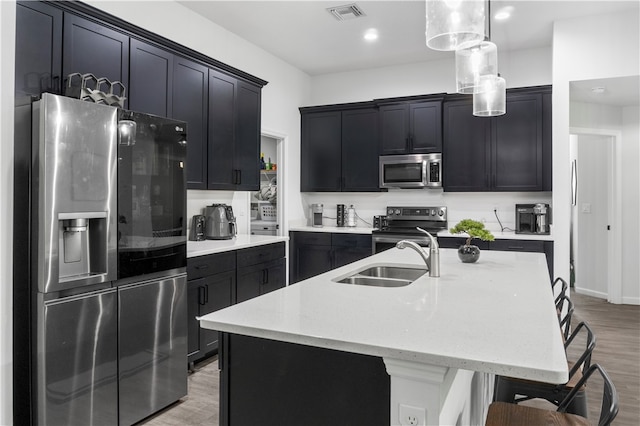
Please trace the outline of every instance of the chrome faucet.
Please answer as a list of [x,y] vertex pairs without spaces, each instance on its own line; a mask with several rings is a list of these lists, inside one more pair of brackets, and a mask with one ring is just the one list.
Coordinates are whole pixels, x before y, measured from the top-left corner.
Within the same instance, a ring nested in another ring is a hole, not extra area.
[[399,241],[396,245],[397,249],[402,249],[409,247],[416,251],[423,259],[429,272],[430,277],[440,277],[439,247],[436,238],[427,231],[419,227],[415,228],[426,234],[430,238],[429,251],[428,253],[419,245],[417,243],[405,240]]

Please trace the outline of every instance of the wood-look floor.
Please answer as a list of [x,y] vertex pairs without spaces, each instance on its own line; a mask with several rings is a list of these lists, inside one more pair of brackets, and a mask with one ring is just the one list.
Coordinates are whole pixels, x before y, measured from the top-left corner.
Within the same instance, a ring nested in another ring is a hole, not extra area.
[[[613,424],[635,426],[640,425],[640,306],[614,305],[602,300],[573,292],[571,298],[576,306],[572,324],[576,325],[581,321],[586,321],[595,332],[597,343],[592,362],[601,364],[609,374],[619,394],[619,413]],[[217,357],[213,357],[196,365],[196,371],[188,376],[188,396],[159,413],[138,424],[148,426],[217,426],[219,409],[219,377]],[[592,422],[599,417],[599,401],[590,401],[598,398],[597,392],[588,393],[590,400],[589,406],[591,411],[590,418]],[[544,407],[547,402],[533,401],[531,405]],[[594,384],[590,389],[597,388]],[[549,403],[550,409],[555,408]]]

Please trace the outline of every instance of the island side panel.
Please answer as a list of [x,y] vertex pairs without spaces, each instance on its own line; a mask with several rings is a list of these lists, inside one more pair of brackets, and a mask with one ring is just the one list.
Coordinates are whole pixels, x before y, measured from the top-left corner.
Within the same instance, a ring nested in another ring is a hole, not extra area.
[[332,424],[351,425],[388,426],[390,419],[390,378],[386,371],[382,358],[327,349],[232,334],[223,333],[220,351],[220,424],[229,426],[253,424],[282,426],[291,425],[315,425],[322,426]]

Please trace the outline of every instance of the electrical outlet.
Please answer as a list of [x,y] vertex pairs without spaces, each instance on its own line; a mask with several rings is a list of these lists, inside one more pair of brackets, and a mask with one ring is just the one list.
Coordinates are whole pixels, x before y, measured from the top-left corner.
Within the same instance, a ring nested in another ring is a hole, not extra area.
[[401,426],[426,426],[426,412],[425,408],[417,407],[406,405],[401,404],[399,407],[399,420]]

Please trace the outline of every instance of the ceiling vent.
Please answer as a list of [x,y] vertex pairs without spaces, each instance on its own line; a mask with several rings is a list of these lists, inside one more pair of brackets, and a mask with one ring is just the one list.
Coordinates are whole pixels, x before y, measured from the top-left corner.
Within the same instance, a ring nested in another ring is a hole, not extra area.
[[358,18],[366,15],[364,13],[355,3],[351,4],[329,8],[326,10],[330,13],[338,20],[341,21]]

